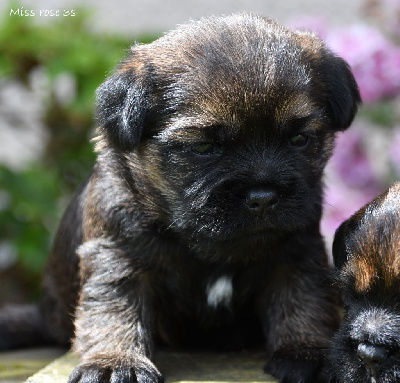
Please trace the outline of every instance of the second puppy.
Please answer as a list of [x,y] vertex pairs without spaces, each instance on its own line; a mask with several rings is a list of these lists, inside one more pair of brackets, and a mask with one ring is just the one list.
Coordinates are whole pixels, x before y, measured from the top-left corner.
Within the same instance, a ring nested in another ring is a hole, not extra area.
[[395,183],[385,192],[355,214],[338,229],[333,246],[335,263],[340,270],[339,280],[343,293],[343,298],[346,311],[342,325],[334,340],[332,356],[337,375],[341,382],[362,383],[392,383],[400,381],[400,183]]

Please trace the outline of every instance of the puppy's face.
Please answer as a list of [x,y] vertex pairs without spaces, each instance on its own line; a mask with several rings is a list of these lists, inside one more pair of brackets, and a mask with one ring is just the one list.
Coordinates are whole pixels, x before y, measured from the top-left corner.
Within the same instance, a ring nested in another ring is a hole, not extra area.
[[346,64],[329,52],[319,40],[310,34],[292,32],[271,21],[255,16],[235,15],[225,18],[213,18],[186,25],[149,45],[132,47],[132,54],[121,66],[118,72],[107,80],[98,90],[98,115],[101,127],[100,134],[106,139],[106,146],[124,152],[136,179],[140,179],[146,211],[155,216],[160,225],[202,247],[226,243],[256,243],[259,239],[269,240],[290,231],[301,230],[319,221],[321,210],[321,174],[332,149],[335,131],[347,128],[354,116],[359,98],[356,84]]
[[385,383],[398,382],[400,378],[400,183],[397,183],[382,195],[358,212],[341,226],[336,235],[334,245],[334,256],[336,265],[340,268],[339,280],[342,287],[344,304],[346,310],[343,322],[339,331],[335,337],[332,355],[336,371],[342,382],[358,382]]

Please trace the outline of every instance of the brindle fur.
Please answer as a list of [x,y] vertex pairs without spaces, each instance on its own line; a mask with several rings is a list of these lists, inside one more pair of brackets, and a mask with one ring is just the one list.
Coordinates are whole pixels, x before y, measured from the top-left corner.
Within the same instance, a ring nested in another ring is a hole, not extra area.
[[332,358],[336,372],[341,382],[368,383],[391,383],[398,382],[400,378],[400,303],[399,299],[400,293],[400,183],[395,183],[384,193],[361,209],[340,226],[336,234],[334,244],[335,263],[339,270],[338,281],[342,289],[346,313],[342,324],[334,339]]
[[[152,362],[155,342],[162,342],[177,347],[231,350],[254,346],[265,338],[269,357],[265,369],[283,382],[327,382],[329,378],[325,366],[326,353],[332,334],[338,325],[336,294],[329,282],[330,271],[319,227],[321,211],[323,169],[333,149],[335,131],[346,129],[352,121],[360,100],[356,83],[346,63],[332,53],[313,34],[291,31],[268,19],[253,15],[239,14],[221,18],[213,17],[184,25],[149,45],[135,45],[127,58],[97,90],[98,158],[92,173],[69,207],[61,224],[45,275],[42,310],[51,335],[66,344],[73,335],[72,318],[75,326],[74,348],[81,356],[81,364],[70,377],[69,382],[162,382],[162,377]],[[219,280],[231,281],[232,295],[209,303],[206,294]],[[267,191],[275,193],[274,205],[264,209],[249,204],[247,196]],[[291,138],[304,134],[308,140],[301,148],[291,143]],[[0,346],[14,346],[11,339],[4,342],[2,334],[12,327],[5,323],[0,333]],[[194,149],[202,143],[212,143],[211,152],[203,155]]]

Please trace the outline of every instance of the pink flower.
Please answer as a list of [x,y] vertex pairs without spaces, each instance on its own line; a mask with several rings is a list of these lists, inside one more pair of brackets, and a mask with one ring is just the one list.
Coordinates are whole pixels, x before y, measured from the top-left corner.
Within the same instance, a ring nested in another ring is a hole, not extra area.
[[[323,19],[319,18],[299,18],[290,23],[292,27],[314,31],[325,40],[328,47],[339,56],[345,59],[351,67],[354,75],[359,86],[362,98],[365,103],[369,103],[393,96],[400,92],[400,48],[395,45],[376,28],[367,25],[357,24],[344,28],[328,29]],[[395,2],[400,4],[400,0],[390,0]]]
[[333,169],[338,176],[340,180],[350,186],[360,188],[371,187],[376,185],[376,180],[372,170],[372,166],[364,148],[362,140],[362,132],[358,130],[350,130],[337,136],[334,154],[331,160],[331,165]]
[[343,58],[353,67],[365,64],[365,60],[368,59],[376,53],[387,48],[390,45],[386,38],[376,29],[365,25],[357,24],[348,27],[331,29],[329,33],[326,34],[325,40],[328,46],[336,53]]
[[373,171],[373,168],[363,143],[363,136],[360,128],[347,131],[338,135],[335,150],[332,158],[328,165],[326,172],[326,187],[324,197],[324,210],[323,217],[321,221],[321,231],[327,243],[328,249],[330,249],[335,231],[339,227],[341,223],[347,219],[359,209],[376,196],[383,191],[383,187]]
[[389,41],[377,29],[363,25],[354,25],[349,28],[333,30],[326,35],[326,43],[332,50],[347,61],[350,65],[359,86],[363,102],[370,103],[395,94],[400,90],[400,49]]
[[323,218],[321,222],[321,226],[323,234],[328,237],[332,236],[341,223],[347,219],[359,209],[372,199],[375,195],[374,193],[362,191],[363,190],[352,188],[338,180],[335,182],[329,184],[326,188],[324,196],[324,211]]
[[351,187],[337,178],[333,178],[326,187],[324,197],[324,209],[320,227],[322,235],[324,236],[328,250],[330,250],[332,245],[334,235],[336,230],[340,225],[343,222],[349,218],[359,209],[378,195],[378,194],[384,190],[371,188],[361,189]]
[[394,12],[395,11],[399,11],[400,9],[400,0],[382,0],[383,4],[387,6],[392,8]]
[[326,27],[327,23],[325,19],[321,17],[300,16],[293,20],[289,22],[289,28],[296,30],[304,30],[312,32],[316,34],[319,38],[324,39],[328,32]]

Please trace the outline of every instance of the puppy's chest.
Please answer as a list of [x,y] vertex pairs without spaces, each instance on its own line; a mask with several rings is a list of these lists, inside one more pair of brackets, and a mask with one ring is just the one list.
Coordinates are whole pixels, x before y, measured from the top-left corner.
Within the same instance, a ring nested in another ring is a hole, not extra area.
[[216,278],[209,278],[206,283],[205,290],[207,306],[215,309],[220,307],[232,308],[232,303],[234,292],[233,279],[233,275],[227,273],[221,275]]
[[194,270],[191,272],[187,270],[175,270],[175,272],[161,273],[159,281],[159,288],[155,295],[162,294],[156,298],[161,298],[171,309],[171,305],[178,309],[188,312],[197,313],[197,314],[218,311],[226,311],[233,312],[241,306],[244,302],[248,303],[249,299],[256,294],[260,284],[259,278],[254,278],[251,273],[245,273],[230,269],[217,269],[209,268]]

